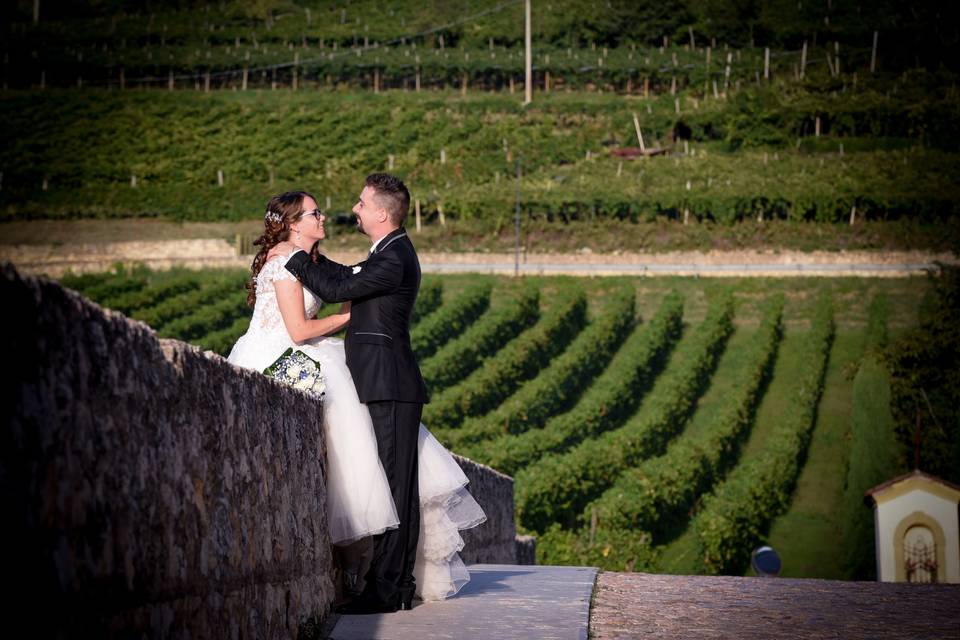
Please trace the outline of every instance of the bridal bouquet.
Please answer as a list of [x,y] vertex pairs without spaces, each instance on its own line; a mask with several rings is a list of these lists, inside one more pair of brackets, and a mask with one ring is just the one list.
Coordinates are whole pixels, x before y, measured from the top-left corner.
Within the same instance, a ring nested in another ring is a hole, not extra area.
[[322,399],[325,392],[325,382],[321,372],[320,364],[299,350],[294,351],[292,347],[286,350],[274,363],[265,369],[263,373],[272,378],[293,386],[318,399]]

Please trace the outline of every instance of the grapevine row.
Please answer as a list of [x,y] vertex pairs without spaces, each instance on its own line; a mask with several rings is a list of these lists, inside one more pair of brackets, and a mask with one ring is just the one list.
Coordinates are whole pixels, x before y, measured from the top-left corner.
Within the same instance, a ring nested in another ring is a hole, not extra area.
[[510,301],[496,309],[490,310],[461,335],[445,345],[435,354],[421,365],[421,372],[432,392],[441,390],[461,380],[478,367],[485,359],[498,351],[504,344],[535,323],[538,317],[539,291],[533,286],[527,285]]
[[513,474],[549,453],[559,453],[587,438],[596,436],[620,425],[636,410],[643,396],[643,390],[650,385],[665,356],[678,338],[682,329],[683,298],[673,291],[664,300],[651,322],[636,328],[607,368],[573,409],[549,420],[543,428],[514,435],[508,434],[495,439],[477,443],[463,452],[466,456],[489,465],[507,474]]
[[786,508],[808,446],[818,404],[822,391],[827,362],[834,332],[833,313],[830,299],[824,295],[818,302],[812,326],[806,337],[800,357],[806,365],[795,384],[795,391],[790,408],[785,411],[759,453],[737,466],[715,492],[705,500],[703,509],[692,521],[701,549],[704,568],[709,573],[725,573],[742,569],[750,555],[751,551],[772,519]]
[[658,454],[681,428],[693,409],[713,370],[732,330],[733,302],[731,295],[723,295],[710,306],[707,316],[690,341],[681,344],[678,353],[679,365],[666,371],[644,404],[651,408],[632,419],[623,427],[582,443],[567,453],[547,456],[516,474],[516,509],[518,520],[527,530],[544,531],[552,522],[560,522],[565,526],[573,526],[575,519],[585,506],[613,484],[622,472],[649,456]]
[[501,435],[522,433],[542,426],[549,417],[567,408],[574,403],[586,387],[585,381],[591,379],[607,365],[634,324],[635,308],[635,292],[632,287],[625,287],[612,294],[599,318],[578,336],[565,351],[535,378],[527,383],[493,412],[485,417],[467,421],[450,435],[450,443],[457,448]]
[[190,311],[212,302],[216,302],[224,298],[243,290],[243,285],[247,277],[246,273],[232,272],[222,272],[203,279],[200,283],[198,288],[166,299],[153,306],[139,309],[132,314],[132,318],[144,322],[157,330],[167,324],[174,321]]
[[581,331],[586,321],[586,298],[581,288],[574,286],[564,288],[538,323],[507,344],[496,357],[488,360],[462,382],[446,389],[425,406],[423,420],[440,439],[446,439],[445,431],[457,426],[467,417],[481,415],[496,407],[516,390],[517,385],[533,377]]
[[491,290],[491,285],[488,280],[471,286],[449,303],[442,306],[435,314],[431,314],[416,326],[411,333],[411,346],[417,359],[422,360],[430,356],[454,336],[461,333],[477,319],[489,306]]
[[622,474],[615,484],[583,511],[581,523],[591,522],[595,509],[599,525],[605,529],[620,529],[649,531],[656,537],[684,518],[698,496],[710,489],[737,459],[740,443],[751,425],[755,409],[772,368],[780,340],[783,296],[776,296],[766,303],[761,322],[751,342],[747,363],[737,377],[731,394],[723,399],[706,429],[695,438],[680,438],[661,456],[644,461],[641,465]]

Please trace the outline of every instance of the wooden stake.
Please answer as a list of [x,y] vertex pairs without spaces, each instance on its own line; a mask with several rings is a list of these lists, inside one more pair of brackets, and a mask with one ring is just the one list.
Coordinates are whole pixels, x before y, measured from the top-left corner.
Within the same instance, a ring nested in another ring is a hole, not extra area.
[[644,90],[643,88],[644,95],[644,99],[648,99],[649,97],[649,77],[644,77],[644,84],[643,82]]
[[209,93],[210,89],[210,84],[211,76],[209,70],[205,72],[204,77],[204,91]]
[[389,153],[388,158],[388,170],[392,171],[394,168],[394,155]]
[[462,70],[461,87],[461,95],[465,97],[467,93],[468,81],[468,73],[465,69],[463,72]]
[[292,71],[293,75],[292,82],[292,87],[293,91],[298,91],[298,73],[299,57],[299,53],[295,53],[295,56]]
[[245,64],[242,71],[242,90],[246,91],[248,88],[248,65]]
[[419,233],[421,232],[421,205],[419,197],[418,199],[415,199],[415,214],[416,232]]
[[633,120],[638,139],[639,145],[642,152],[646,151],[645,150],[645,146],[638,118],[635,112],[633,115]]
[[437,206],[438,213],[439,215],[439,219],[441,226],[445,226],[445,215],[444,215],[442,203],[438,203]]
[[125,89],[125,77],[124,68],[122,67],[120,68],[119,77],[120,89],[123,90]]
[[821,127],[821,121],[819,116],[815,116],[815,137],[820,137]]
[[218,169],[217,173],[218,185],[221,187],[225,186],[224,185],[224,176],[223,171]]
[[876,68],[876,60],[878,41],[878,31],[875,30],[873,34],[873,41],[871,57],[870,68],[870,73],[873,74]]
[[168,89],[169,91],[173,91],[174,87],[174,75],[172,69],[169,73],[168,80]]
[[765,48],[764,59],[764,80],[768,81],[770,77],[769,69],[770,65],[770,48]]
[[130,184],[131,188],[136,188],[137,186],[137,178],[135,174],[131,174],[131,179]]
[[805,78],[805,70],[807,58],[807,42],[808,41],[804,40],[801,53],[801,58],[799,76],[801,80]]
[[850,218],[849,222],[850,226],[853,226],[855,222],[856,212],[856,205],[854,204],[851,209]]

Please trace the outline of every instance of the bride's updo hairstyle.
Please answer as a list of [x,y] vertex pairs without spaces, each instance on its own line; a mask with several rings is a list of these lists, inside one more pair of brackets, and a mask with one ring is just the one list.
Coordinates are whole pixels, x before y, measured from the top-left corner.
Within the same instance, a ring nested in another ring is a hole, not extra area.
[[[291,191],[273,197],[267,205],[264,217],[264,233],[252,243],[260,248],[252,263],[250,280],[245,285],[248,292],[247,299],[248,306],[254,308],[256,300],[256,279],[266,261],[269,251],[278,244],[289,239],[291,230],[291,225],[299,219],[302,209],[303,200],[308,197],[313,198],[311,194],[304,191]],[[319,243],[316,243],[309,252],[315,261],[319,253]]]

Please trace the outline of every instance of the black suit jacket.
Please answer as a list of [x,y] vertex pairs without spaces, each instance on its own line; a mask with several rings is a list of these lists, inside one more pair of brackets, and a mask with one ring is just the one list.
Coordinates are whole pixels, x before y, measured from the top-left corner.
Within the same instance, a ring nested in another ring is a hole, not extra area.
[[358,265],[359,271],[354,273],[355,267],[338,264],[321,255],[315,264],[306,252],[297,252],[288,260],[286,267],[306,287],[327,302],[352,301],[351,318],[345,341],[346,362],[355,383],[360,401],[364,403],[389,400],[428,403],[427,390],[410,345],[410,317],[419,289],[421,274],[419,262],[414,247],[404,229],[400,228],[384,237],[373,254]]

